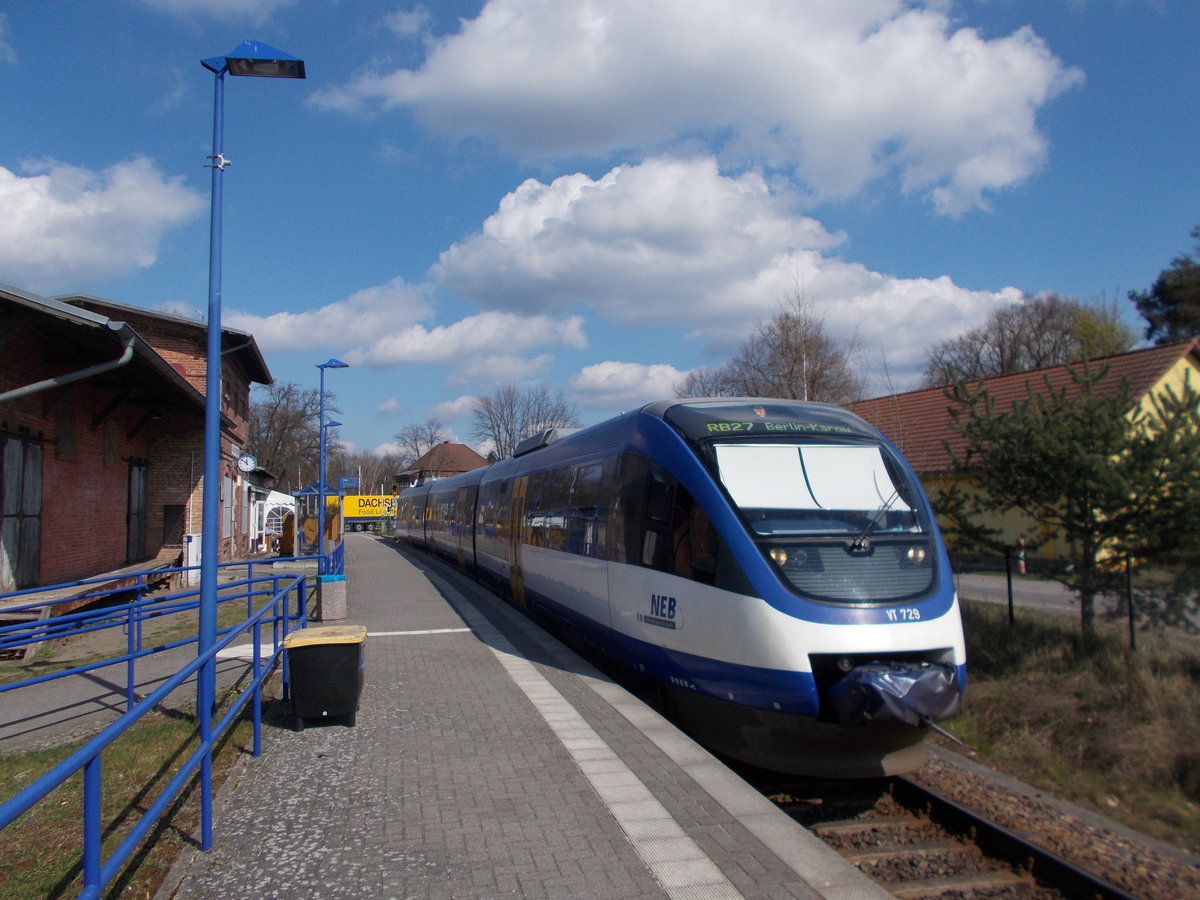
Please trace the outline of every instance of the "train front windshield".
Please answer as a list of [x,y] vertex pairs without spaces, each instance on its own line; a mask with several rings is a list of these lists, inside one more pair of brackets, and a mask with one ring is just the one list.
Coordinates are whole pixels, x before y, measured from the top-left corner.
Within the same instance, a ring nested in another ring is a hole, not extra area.
[[891,463],[885,446],[872,442],[775,440],[756,442],[720,442],[712,446],[721,480],[762,548],[795,590],[810,598],[830,602],[894,602],[914,599],[932,589],[935,570],[930,530],[914,499],[919,495],[898,466]]

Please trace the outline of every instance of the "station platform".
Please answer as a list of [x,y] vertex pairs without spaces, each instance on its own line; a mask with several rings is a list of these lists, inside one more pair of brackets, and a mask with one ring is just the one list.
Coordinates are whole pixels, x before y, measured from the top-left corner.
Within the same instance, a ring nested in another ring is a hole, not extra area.
[[575,897],[600,898],[881,898],[889,896],[647,706],[500,600],[453,569],[371,534],[347,535],[348,624],[366,626],[365,681],[356,724],[265,730],[263,756],[242,760],[217,797],[212,850],[185,850],[158,894],[158,900],[194,898]]

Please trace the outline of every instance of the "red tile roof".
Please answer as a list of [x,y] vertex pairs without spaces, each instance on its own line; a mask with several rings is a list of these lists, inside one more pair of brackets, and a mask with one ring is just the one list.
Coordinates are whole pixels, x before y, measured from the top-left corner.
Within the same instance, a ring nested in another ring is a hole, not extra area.
[[401,474],[414,474],[423,473],[445,475],[457,474],[478,469],[488,464],[486,459],[466,445],[446,441],[436,445]]
[[[946,397],[946,387],[937,387],[862,401],[848,405],[849,409],[879,429],[896,444],[918,473],[923,475],[950,471],[952,465],[946,443],[957,450],[963,449],[963,439],[951,426],[950,408],[954,404]],[[1094,360],[1092,366],[1107,366],[1107,372],[1096,386],[1099,393],[1118,392],[1123,379],[1128,379],[1132,397],[1141,398],[1183,357],[1192,354],[1200,361],[1200,345],[1194,340],[1177,341]],[[1066,389],[1069,396],[1078,390],[1068,372],[1081,364],[1069,364],[985,379],[971,386],[983,386],[994,399],[998,409],[1009,409],[1015,402],[1027,397],[1030,385],[1036,392],[1048,384],[1056,390]]]

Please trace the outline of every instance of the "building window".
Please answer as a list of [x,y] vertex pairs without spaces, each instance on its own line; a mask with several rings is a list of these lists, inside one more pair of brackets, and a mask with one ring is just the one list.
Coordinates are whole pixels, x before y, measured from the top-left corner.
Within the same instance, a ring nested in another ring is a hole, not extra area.
[[162,545],[172,547],[181,546],[183,542],[185,510],[185,506],[181,504],[169,504],[163,506],[163,526]]
[[2,441],[0,476],[0,590],[15,590],[37,585],[39,577],[42,491],[42,446],[37,442],[11,437]]
[[223,480],[222,493],[222,538],[228,538],[232,536],[233,532],[233,518],[234,514],[233,499],[233,480],[226,475]]
[[119,427],[116,421],[109,419],[104,422],[103,436],[104,458],[104,463],[116,463],[120,461],[119,444]]
[[76,410],[71,404],[63,403],[58,406],[55,411],[55,455],[57,459],[71,460],[75,459],[76,449]]

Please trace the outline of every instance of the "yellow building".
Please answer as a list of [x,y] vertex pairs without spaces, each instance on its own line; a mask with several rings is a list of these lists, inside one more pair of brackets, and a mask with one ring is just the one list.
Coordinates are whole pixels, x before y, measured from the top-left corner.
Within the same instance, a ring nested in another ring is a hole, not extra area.
[[[945,386],[877,398],[850,405],[850,409],[886,434],[910,461],[931,497],[952,486],[967,487],[967,477],[954,473],[953,455],[961,456],[966,446],[963,436],[952,427],[951,409],[955,404],[947,398]],[[1126,381],[1136,405],[1129,414],[1151,407],[1153,398],[1172,388],[1178,396],[1186,382],[1200,389],[1200,345],[1194,340],[1183,340],[1093,360],[1093,371],[1103,367],[1107,370],[1094,388],[1098,396],[1117,393]],[[973,383],[972,388],[983,387],[1001,410],[1011,408],[1014,403],[1028,397],[1029,390],[1044,391],[1048,385],[1055,390],[1065,390],[1069,396],[1078,390],[1070,371],[1082,365],[1077,363],[994,377]],[[1029,534],[1030,521],[1014,511],[986,524],[999,530],[1003,539],[1014,546],[1019,536]],[[1060,540],[1052,533],[1043,532],[1035,535],[1039,547],[1030,557],[1056,558],[1064,554]]]

